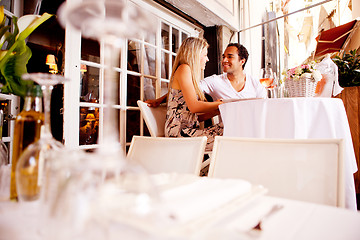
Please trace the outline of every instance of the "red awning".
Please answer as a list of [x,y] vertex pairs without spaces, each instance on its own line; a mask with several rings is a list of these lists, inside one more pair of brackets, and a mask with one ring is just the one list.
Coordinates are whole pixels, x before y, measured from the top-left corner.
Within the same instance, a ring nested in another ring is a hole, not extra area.
[[317,43],[318,41],[317,46],[315,52],[314,57],[319,57],[324,55],[328,53],[331,53],[336,52],[342,50],[343,47],[345,47],[344,44],[348,38],[357,27],[359,24],[359,20],[354,20],[352,21],[347,23],[331,29],[322,32],[316,37]]

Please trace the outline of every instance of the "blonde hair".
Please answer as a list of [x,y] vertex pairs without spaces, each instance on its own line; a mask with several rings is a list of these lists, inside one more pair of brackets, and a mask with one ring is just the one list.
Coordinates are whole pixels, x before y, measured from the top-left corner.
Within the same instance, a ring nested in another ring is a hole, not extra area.
[[170,89],[174,78],[174,74],[179,66],[182,64],[186,64],[190,67],[191,71],[192,80],[196,93],[201,100],[205,101],[206,99],[203,92],[200,87],[200,81],[202,76],[202,72],[201,68],[200,63],[201,52],[205,49],[209,47],[209,45],[205,39],[201,38],[190,37],[185,39],[181,45],[178,52],[174,62],[172,71],[170,79],[169,88]]

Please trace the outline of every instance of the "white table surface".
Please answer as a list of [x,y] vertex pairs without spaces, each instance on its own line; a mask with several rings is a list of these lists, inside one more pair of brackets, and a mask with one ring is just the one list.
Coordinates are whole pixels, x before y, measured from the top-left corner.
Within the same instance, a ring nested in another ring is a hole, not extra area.
[[260,138],[281,138],[285,139],[292,138],[296,139],[323,138],[340,138],[344,139],[345,145],[345,181],[346,207],[356,211],[356,202],[354,181],[353,174],[358,170],[356,162],[350,130],[346,113],[342,100],[337,98],[280,98],[278,99],[260,99],[240,101],[227,103],[220,105],[220,111],[222,120],[224,124],[224,136],[235,137]]
[[[156,236],[129,234],[124,239],[172,239],[176,240],[183,239],[227,239],[302,239],[313,240],[324,239],[330,240],[341,239],[354,240],[360,238],[360,213],[344,209],[272,197],[261,194],[246,200],[241,192],[237,198],[230,197],[233,201],[229,204],[222,205],[208,210],[199,221],[188,222],[172,234],[163,235],[166,231],[166,226],[160,226]],[[18,203],[10,202],[0,202],[0,239],[10,239],[15,240],[19,239],[34,240],[41,239],[41,228],[48,228],[48,224],[39,224],[39,202]],[[164,190],[174,190],[179,193],[188,186],[192,194],[184,194],[179,197],[190,199],[199,199],[204,195],[196,194],[201,192],[210,194],[214,197],[202,203],[207,206],[210,201],[216,201],[229,195],[217,196],[216,188],[221,187],[225,189],[229,188],[229,181],[223,179],[203,178],[185,175],[176,175],[164,178],[176,183],[165,184]],[[268,218],[263,224],[263,230],[259,232],[248,232],[257,222],[274,204],[281,204],[283,208]],[[91,239],[121,239],[124,230],[112,222],[113,227],[109,227],[106,236],[95,236]],[[178,202],[178,207],[186,211],[193,208]],[[70,229],[62,229],[61,225],[57,225],[56,232],[60,234]],[[91,227],[96,233],[96,228],[103,227],[97,222]],[[199,186],[199,181],[203,181],[201,189],[192,189],[195,185]],[[242,180],[230,180],[232,184],[237,182],[242,186]],[[89,239],[79,236],[75,239]],[[215,182],[217,186],[213,188]]]

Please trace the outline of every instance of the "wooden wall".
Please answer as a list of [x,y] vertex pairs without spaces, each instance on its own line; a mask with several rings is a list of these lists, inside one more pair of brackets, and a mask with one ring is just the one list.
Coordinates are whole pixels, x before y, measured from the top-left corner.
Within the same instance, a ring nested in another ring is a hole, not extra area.
[[343,91],[339,95],[335,96],[343,100],[347,115],[350,127],[353,143],[357,164],[359,170],[354,175],[355,181],[355,185],[356,193],[360,193],[360,159],[359,161],[360,153],[360,98],[360,86],[355,87],[345,87]]

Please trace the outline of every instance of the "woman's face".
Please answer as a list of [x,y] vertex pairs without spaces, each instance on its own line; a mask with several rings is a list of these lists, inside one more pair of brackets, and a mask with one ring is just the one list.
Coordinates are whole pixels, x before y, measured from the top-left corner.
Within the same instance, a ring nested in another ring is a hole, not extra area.
[[204,70],[206,66],[206,64],[209,60],[207,54],[208,54],[208,50],[209,49],[205,48],[201,51],[200,62],[201,71],[202,70]]

